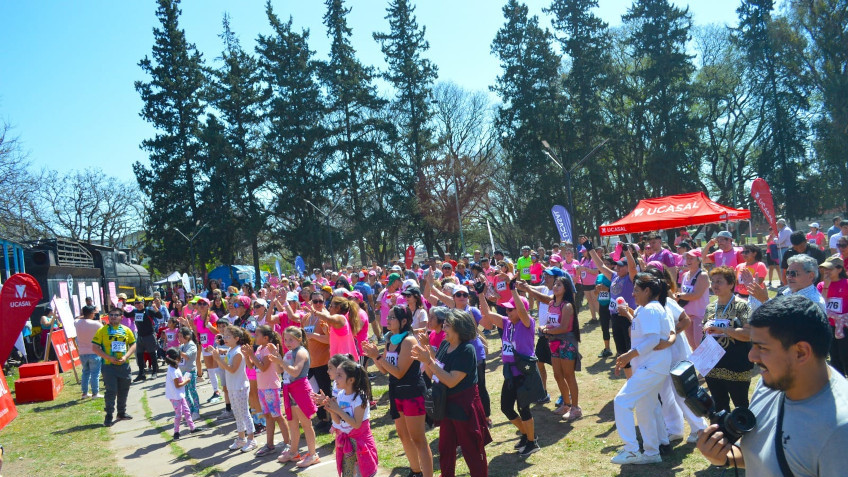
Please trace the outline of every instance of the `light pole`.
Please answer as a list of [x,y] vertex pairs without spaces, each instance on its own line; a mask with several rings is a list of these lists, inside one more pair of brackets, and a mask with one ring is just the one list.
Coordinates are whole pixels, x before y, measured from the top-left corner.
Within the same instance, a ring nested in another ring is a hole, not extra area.
[[[193,234],[191,238],[187,236],[176,227],[173,227],[182,237],[189,241],[190,247],[190,252],[192,264],[192,277],[193,287],[196,289],[191,291],[194,293],[197,292],[196,280],[197,270],[195,257],[193,247],[193,243],[194,239],[198,236],[203,229],[208,226],[208,223],[205,223]],[[199,224],[199,219],[196,223],[196,225]]]
[[[307,199],[304,199],[304,201],[314,208],[318,212],[325,216],[328,234],[329,241],[329,245],[333,267],[337,266],[336,265],[333,246],[331,229],[329,220],[331,215],[334,211],[341,203],[340,201],[335,204],[328,212],[320,208]],[[345,195],[347,191],[347,187],[341,191],[341,196]]]
[[[606,138],[582,158],[570,169],[566,170],[561,162],[558,158],[555,153],[546,140],[541,141],[544,148],[543,151],[554,163],[562,169],[566,176],[567,182],[567,188],[569,207],[569,213],[571,229],[573,234],[576,228],[576,225],[574,217],[575,211],[573,202],[571,178],[573,172],[582,165],[584,161],[590,157],[600,148],[610,140]],[[574,237],[570,238],[574,241]]]

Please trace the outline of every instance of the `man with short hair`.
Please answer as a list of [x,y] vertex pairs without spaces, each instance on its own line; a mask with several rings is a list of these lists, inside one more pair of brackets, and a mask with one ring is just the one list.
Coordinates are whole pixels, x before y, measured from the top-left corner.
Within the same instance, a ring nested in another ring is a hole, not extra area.
[[482,253],[479,249],[475,249],[473,253],[473,260],[469,265],[469,266],[480,263],[482,259]]
[[796,231],[791,234],[790,240],[793,247],[784,254],[780,265],[781,275],[781,282],[786,283],[785,273],[788,266],[788,259],[799,254],[804,254],[813,257],[820,265],[827,257],[825,253],[815,245],[808,243],[805,234],[801,231]]
[[136,349],[136,340],[132,331],[127,327],[121,324],[122,314],[121,310],[110,310],[109,315],[109,325],[100,328],[94,335],[92,339],[92,351],[104,360],[101,372],[106,390],[105,395],[105,414],[104,426],[109,427],[113,424],[113,413],[117,402],[117,420],[127,420],[133,418],[125,412],[128,394],[131,383],[131,370],[128,360],[134,353]]
[[736,443],[728,441],[715,423],[700,433],[697,443],[698,450],[714,465],[745,468],[748,476],[830,476],[845,475],[845,455],[848,439],[848,381],[825,362],[832,337],[825,313],[807,299],[799,296],[788,296],[771,300],[752,313],[749,323],[752,347],[747,358],[760,367],[761,379],[756,386],[749,407],[756,419],[756,425]]
[[[516,261],[516,266],[520,279],[526,282],[531,282],[530,269],[531,265],[532,267],[531,248],[526,245],[521,248],[521,255]],[[532,302],[531,307],[532,309]]]
[[838,244],[838,240],[842,237],[848,237],[848,220],[840,220],[840,232],[835,234],[830,237],[829,242],[829,247],[832,254],[839,253]]
[[832,236],[840,232],[840,223],[843,219],[839,216],[835,216],[832,220],[832,225],[827,231],[827,236],[828,242]]
[[775,239],[778,249],[778,256],[780,261],[782,262],[783,254],[791,248],[791,244],[790,237],[793,231],[793,230],[786,225],[786,220],[782,218],[777,220],[777,235]]
[[158,372],[158,361],[157,357],[158,343],[155,337],[156,327],[156,320],[162,318],[162,313],[157,309],[151,306],[145,308],[143,297],[137,296],[134,302],[135,307],[133,310],[124,312],[124,318],[132,319],[137,330],[139,346],[136,355],[136,359],[138,370],[138,374],[136,378],[133,382],[140,382],[146,380],[145,370],[144,353],[147,352],[151,359],[153,376],[155,377]]
[[[815,286],[816,280],[819,275],[819,264],[814,258],[806,254],[798,254],[788,258],[786,274],[787,287],[781,294],[786,295],[798,295],[806,297],[815,303],[826,313],[826,304],[825,300]],[[747,285],[749,293],[748,305],[751,310],[755,310],[769,299],[766,289],[764,284],[751,283]]]
[[649,256],[647,260],[648,262],[655,261],[662,263],[666,270],[668,270],[672,279],[676,284],[678,270],[677,263],[677,259],[670,250],[663,248],[662,237],[657,233],[651,233],[648,237],[648,242],[651,248],[653,254]]

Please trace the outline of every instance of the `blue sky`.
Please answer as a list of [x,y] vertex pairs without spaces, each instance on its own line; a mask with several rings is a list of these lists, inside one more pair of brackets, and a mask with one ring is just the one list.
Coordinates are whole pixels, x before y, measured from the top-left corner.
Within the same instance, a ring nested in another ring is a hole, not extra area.
[[[136,63],[151,51],[156,5],[152,0],[9,1],[0,1],[0,39],[5,48],[0,49],[0,120],[10,124],[34,166],[66,171],[95,166],[123,180],[133,179],[132,162],[146,160],[146,154],[138,148],[142,140],[155,134],[153,128],[138,116],[142,103],[132,83],[145,78]],[[471,90],[486,90],[499,73],[498,62],[490,53],[490,43],[503,22],[500,0],[419,0],[416,13],[420,24],[425,26],[431,47],[428,56],[439,68],[439,80],[449,80]],[[223,47],[219,35],[223,12],[230,13],[232,29],[240,36],[243,46],[252,52],[258,33],[269,34],[263,0],[224,1],[220,0],[183,0],[181,22],[189,41],[195,43],[209,65],[214,63]],[[356,0],[347,2],[353,8],[348,20],[353,32],[353,43],[363,63],[381,68],[386,66],[378,45],[371,36],[374,31],[388,31],[384,1]],[[297,27],[311,30],[310,45],[319,58],[325,58],[330,46],[322,22],[325,2],[317,0],[275,0],[272,5],[282,19],[292,16]],[[733,25],[740,0],[676,1],[676,5],[689,6],[695,25],[714,23]],[[597,13],[612,26],[618,26],[631,1],[601,0]],[[541,11],[550,1],[529,0],[530,13],[539,15],[544,26],[550,27],[550,19]]]

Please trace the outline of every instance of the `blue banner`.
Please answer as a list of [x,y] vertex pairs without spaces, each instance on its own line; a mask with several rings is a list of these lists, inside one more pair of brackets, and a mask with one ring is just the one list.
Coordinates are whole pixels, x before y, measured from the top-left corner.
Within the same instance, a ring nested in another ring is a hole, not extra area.
[[552,207],[552,212],[553,218],[562,242],[569,242],[573,243],[572,237],[571,220],[570,215],[566,208],[560,205],[556,205]]
[[275,267],[276,267],[276,271],[278,275],[279,278],[282,278],[281,267],[279,260],[276,260]]
[[301,275],[304,275],[306,271],[306,266],[304,261],[302,257],[301,256],[297,256],[295,260],[295,267]]

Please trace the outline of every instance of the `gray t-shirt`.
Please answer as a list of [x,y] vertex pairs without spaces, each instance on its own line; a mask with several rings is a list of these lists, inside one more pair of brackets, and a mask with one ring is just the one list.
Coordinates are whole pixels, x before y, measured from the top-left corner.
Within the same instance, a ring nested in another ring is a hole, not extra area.
[[186,354],[186,359],[181,361],[179,365],[180,371],[184,374],[191,371],[194,371],[196,367],[196,363],[197,347],[194,342],[190,341],[185,344],[180,346],[180,352]]
[[[848,381],[833,368],[829,368],[830,380],[824,388],[812,397],[799,401],[785,400],[783,428],[784,452],[789,466],[796,477],[829,476],[845,475],[848,464],[848,397]],[[782,477],[775,449],[774,439],[781,392],[764,387],[761,379],[757,384],[749,407],[757,419],[756,428],[741,438],[740,445],[744,458],[747,477],[769,476]]]

